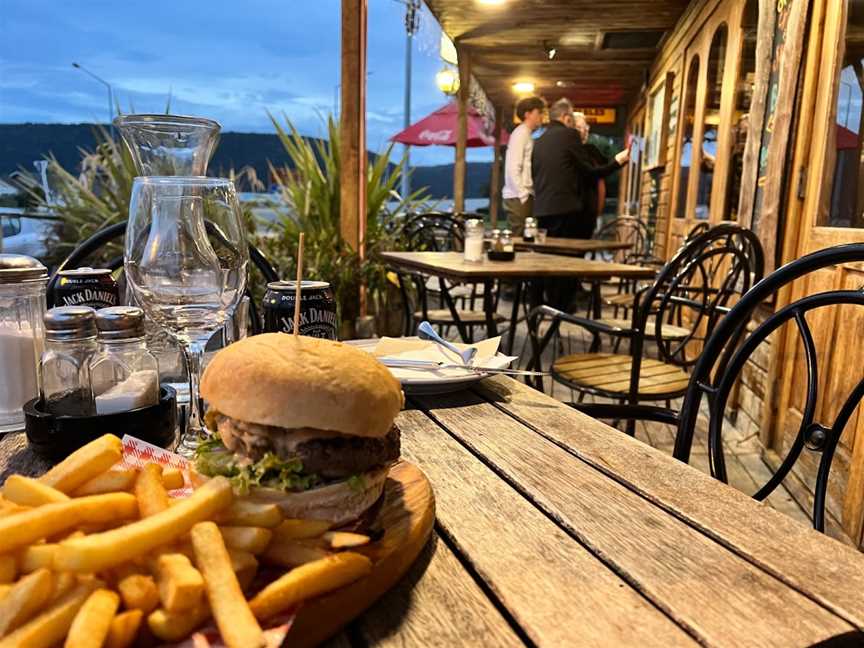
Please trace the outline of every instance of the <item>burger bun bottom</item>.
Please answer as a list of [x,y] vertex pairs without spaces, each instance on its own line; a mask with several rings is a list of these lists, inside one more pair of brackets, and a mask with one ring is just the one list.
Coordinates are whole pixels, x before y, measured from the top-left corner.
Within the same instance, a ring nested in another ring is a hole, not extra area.
[[268,488],[252,488],[251,495],[256,499],[278,504],[286,518],[295,519],[308,519],[329,521],[335,526],[339,526],[358,518],[377,501],[382,494],[389,469],[389,465],[361,474],[363,488],[357,488],[356,484],[349,485],[346,480],[300,492],[289,492]]

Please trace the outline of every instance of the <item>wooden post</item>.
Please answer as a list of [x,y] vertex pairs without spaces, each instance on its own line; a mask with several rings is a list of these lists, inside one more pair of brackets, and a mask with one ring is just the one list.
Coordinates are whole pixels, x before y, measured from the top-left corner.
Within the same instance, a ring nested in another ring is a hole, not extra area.
[[493,228],[497,227],[499,208],[501,202],[500,189],[501,166],[502,162],[501,155],[501,139],[503,115],[503,111],[499,105],[495,111],[494,140],[494,158],[491,171],[490,186],[490,214],[491,224]]
[[464,212],[465,198],[466,166],[466,149],[468,126],[468,106],[470,95],[470,60],[468,52],[457,44],[458,65],[460,84],[458,95],[458,114],[457,143],[455,151],[453,194],[454,200],[454,213]]
[[365,121],[366,95],[366,74],[367,0],[341,0],[341,75],[340,152],[341,159],[340,222],[341,237],[355,250],[364,255],[366,208],[366,167],[367,163]]

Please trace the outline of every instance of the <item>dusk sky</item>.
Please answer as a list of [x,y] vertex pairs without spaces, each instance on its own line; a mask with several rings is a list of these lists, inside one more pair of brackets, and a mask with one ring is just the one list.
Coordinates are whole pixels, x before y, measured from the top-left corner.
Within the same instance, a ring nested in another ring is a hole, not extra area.
[[[71,65],[76,61],[110,83],[123,112],[163,112],[170,93],[172,113],[215,117],[226,131],[273,132],[266,113],[287,114],[305,135],[322,134],[321,116],[333,111],[339,84],[340,0],[248,0],[242,3],[207,0],[151,0],[145,4],[98,0],[1,0],[0,5],[0,123],[39,122],[77,123],[108,120],[107,88]],[[405,55],[404,5],[396,0],[369,0],[367,138],[373,152],[385,147],[387,138],[402,129]],[[434,75],[443,66],[439,56],[440,27],[424,6],[419,34],[415,36],[412,115],[414,121],[444,104],[447,98],[435,87]],[[412,148],[412,164],[452,163],[453,149],[444,147]],[[491,149],[469,151],[469,160],[490,159]]]

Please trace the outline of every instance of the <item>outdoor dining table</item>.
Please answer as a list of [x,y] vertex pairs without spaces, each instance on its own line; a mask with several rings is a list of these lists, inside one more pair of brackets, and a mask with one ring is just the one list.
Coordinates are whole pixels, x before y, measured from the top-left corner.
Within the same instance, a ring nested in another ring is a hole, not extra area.
[[[515,287],[508,336],[503,349],[508,353],[512,351],[521,303],[522,284],[548,278],[566,278],[590,281],[592,286],[595,317],[600,317],[600,282],[613,278],[632,279],[649,279],[655,277],[656,269],[643,266],[588,259],[574,256],[528,252],[517,252],[514,261],[498,261],[466,262],[461,252],[389,252],[380,253],[385,263],[400,269],[420,272],[426,275],[469,283],[484,283],[483,308],[486,316],[487,336],[494,337],[497,333],[493,285],[496,280],[513,283]],[[442,290],[442,294],[463,340],[467,340],[467,334],[452,300],[446,290]]]
[[[864,646],[864,557],[855,549],[830,538],[669,456],[508,377],[486,379],[469,390],[438,396],[411,396],[396,422],[402,434],[402,456],[425,472],[434,490],[436,521],[432,538],[402,580],[329,643],[329,647],[374,646],[426,647],[435,646],[658,646],[809,646],[833,638],[832,646]],[[0,483],[12,472],[37,475],[49,467],[28,449],[23,433],[0,437]]]

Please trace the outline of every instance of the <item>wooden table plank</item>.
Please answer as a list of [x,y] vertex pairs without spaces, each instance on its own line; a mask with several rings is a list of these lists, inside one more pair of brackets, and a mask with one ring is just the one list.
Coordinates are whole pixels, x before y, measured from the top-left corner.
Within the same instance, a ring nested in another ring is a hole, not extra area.
[[600,252],[630,249],[634,246],[633,242],[597,239],[575,239],[556,237],[547,237],[543,243],[535,241],[527,242],[521,237],[513,237],[514,246],[518,250],[533,250],[538,252],[567,255],[580,255],[593,252]]
[[397,420],[402,433],[404,456],[417,463],[434,484],[439,525],[463,559],[467,560],[533,642],[539,646],[596,645],[689,646],[696,645],[689,636],[593,556],[543,513],[504,482],[491,470],[419,410],[401,412]]
[[464,645],[502,648],[523,645],[522,641],[441,538],[435,534],[406,577],[351,626],[351,635],[360,635],[363,645],[373,645],[385,648],[395,647],[442,648]]
[[[501,410],[476,395],[461,393],[445,396],[420,398],[434,419],[497,469],[501,474],[578,537],[581,541],[681,625],[690,629],[702,643],[714,646],[806,646],[855,629],[848,623],[698,531],[521,424]],[[617,438],[622,434],[608,427],[607,433]]]
[[753,563],[803,592],[860,628],[864,627],[864,556],[852,547],[846,546],[784,515],[732,488],[718,488],[718,482],[700,471],[685,468],[677,460],[623,434],[612,435],[609,428],[565,405],[513,380],[497,378],[484,381],[479,392],[495,402],[496,406],[566,448],[570,453],[606,473],[699,528],[705,533],[744,556]]
[[654,278],[656,269],[635,265],[615,263],[553,254],[517,253],[514,262],[497,262],[486,260],[480,263],[465,262],[461,252],[382,252],[381,255],[385,262],[402,267],[440,276],[461,280],[499,279],[504,280],[520,280],[549,277],[569,277],[589,279],[604,279],[613,277],[630,278]]

